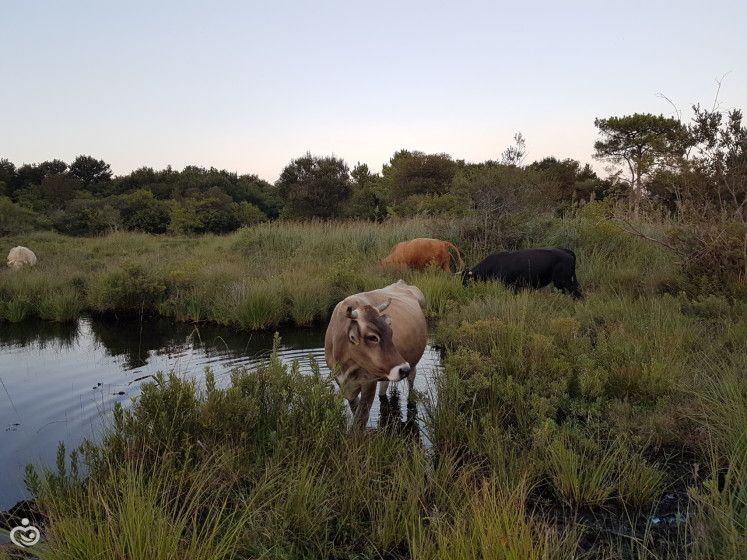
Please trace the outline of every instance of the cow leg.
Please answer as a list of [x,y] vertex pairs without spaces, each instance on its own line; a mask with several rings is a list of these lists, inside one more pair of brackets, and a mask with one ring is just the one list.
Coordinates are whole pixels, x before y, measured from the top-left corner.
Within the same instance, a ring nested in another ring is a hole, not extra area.
[[360,402],[360,395],[361,391],[360,387],[353,387],[347,386],[345,388],[344,395],[348,402],[351,412],[354,418]]
[[354,415],[354,425],[358,428],[365,428],[367,424],[372,404],[376,394],[376,381],[363,386],[361,390],[361,396],[356,408]]
[[381,380],[383,381],[379,381],[379,396],[382,397],[386,397],[389,384],[389,380]]
[[352,414],[355,415],[360,399],[357,395],[354,399],[349,399],[348,401],[351,411]]
[[569,294],[576,298],[583,297],[581,293],[580,288],[576,279],[574,270],[570,267],[565,265],[559,264],[553,269],[552,282],[555,287],[565,294]]
[[408,390],[408,403],[411,403],[415,401],[414,388],[414,382],[416,375],[416,367],[412,367],[411,371],[407,378]]

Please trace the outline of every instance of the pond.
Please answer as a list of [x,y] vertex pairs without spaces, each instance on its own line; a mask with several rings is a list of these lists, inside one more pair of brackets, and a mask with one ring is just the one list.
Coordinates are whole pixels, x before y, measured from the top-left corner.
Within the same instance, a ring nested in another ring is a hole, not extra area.
[[[237,367],[252,367],[267,361],[272,348],[273,332],[251,333],[210,325],[194,325],[162,319],[108,321],[86,318],[70,324],[59,324],[37,321],[16,324],[0,323],[0,511],[27,497],[23,480],[24,466],[29,463],[53,466],[58,442],[63,441],[69,451],[87,439],[99,438],[116,402],[128,406],[151,375],[159,371],[173,371],[180,375],[201,379],[207,366],[212,368],[219,384],[227,384],[230,370]],[[310,356],[317,360],[323,373],[327,374],[323,348],[324,328],[280,329],[282,341],[280,357],[286,364],[298,359],[301,371],[310,371]],[[407,410],[406,399],[394,399],[382,410],[378,399],[374,402],[368,426],[374,426],[398,413],[400,420],[414,422],[415,415],[422,417],[422,411]],[[415,385],[418,391],[429,393],[433,374],[440,365],[440,354],[430,344],[420,363]],[[406,394],[405,382],[400,389]]]

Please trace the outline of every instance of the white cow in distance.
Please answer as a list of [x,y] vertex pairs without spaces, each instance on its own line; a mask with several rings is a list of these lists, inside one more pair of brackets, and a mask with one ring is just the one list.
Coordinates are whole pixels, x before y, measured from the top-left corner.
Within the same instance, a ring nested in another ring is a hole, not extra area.
[[37,258],[33,251],[23,246],[18,246],[11,249],[8,255],[7,260],[8,266],[15,270],[18,270],[25,266],[34,266],[37,262]]

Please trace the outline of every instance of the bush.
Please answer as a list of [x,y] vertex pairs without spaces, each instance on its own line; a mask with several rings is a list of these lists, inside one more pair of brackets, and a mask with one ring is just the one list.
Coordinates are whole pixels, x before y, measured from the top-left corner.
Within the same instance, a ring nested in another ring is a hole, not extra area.
[[144,311],[152,312],[166,293],[166,285],[156,272],[134,264],[126,264],[123,268],[108,272],[93,278],[89,287],[88,301],[91,308],[97,312],[107,312],[140,313]]
[[170,217],[166,203],[155,199],[151,191],[138,190],[132,193],[120,196],[117,202],[120,212],[122,224],[128,229],[150,233],[164,233],[168,229]]
[[13,235],[26,233],[38,229],[42,229],[48,226],[48,222],[42,216],[31,210],[14,203],[8,198],[4,196],[0,196],[0,236]]
[[116,229],[120,223],[119,211],[113,206],[108,203],[91,199],[77,199],[71,201],[65,209],[54,214],[53,223],[56,230],[62,233],[70,235],[95,235]]

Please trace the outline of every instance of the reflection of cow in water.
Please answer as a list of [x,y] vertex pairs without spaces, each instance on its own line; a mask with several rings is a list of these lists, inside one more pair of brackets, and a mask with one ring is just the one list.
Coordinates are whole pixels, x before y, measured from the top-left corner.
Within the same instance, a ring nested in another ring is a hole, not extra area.
[[377,382],[381,382],[380,394],[385,395],[389,381],[407,379],[409,388],[408,399],[412,397],[412,389],[418,363],[424,353],[427,337],[427,326],[424,314],[425,300],[421,290],[401,280],[384,288],[349,296],[336,305],[325,335],[325,358],[353,412],[355,423],[360,426],[365,426],[376,391]]
[[458,248],[451,242],[428,238],[419,238],[401,242],[393,247],[389,254],[380,262],[385,267],[403,267],[415,269],[423,269],[429,266],[436,266],[447,272],[450,270],[451,252],[454,251],[454,258],[457,272],[462,270],[464,264]]
[[552,282],[555,287],[575,298],[582,298],[583,294],[577,280],[575,271],[576,259],[575,253],[569,249],[559,248],[537,248],[503,252],[491,254],[475,266],[463,272],[462,277],[464,282],[470,279],[479,280],[496,279],[515,289],[524,287],[541,288]]
[[379,419],[378,426],[396,433],[412,437],[416,439],[420,436],[419,426],[417,422],[417,404],[409,399],[406,405],[406,414],[404,422],[401,416],[401,409],[400,394],[395,386],[389,395],[383,394],[379,394]]

